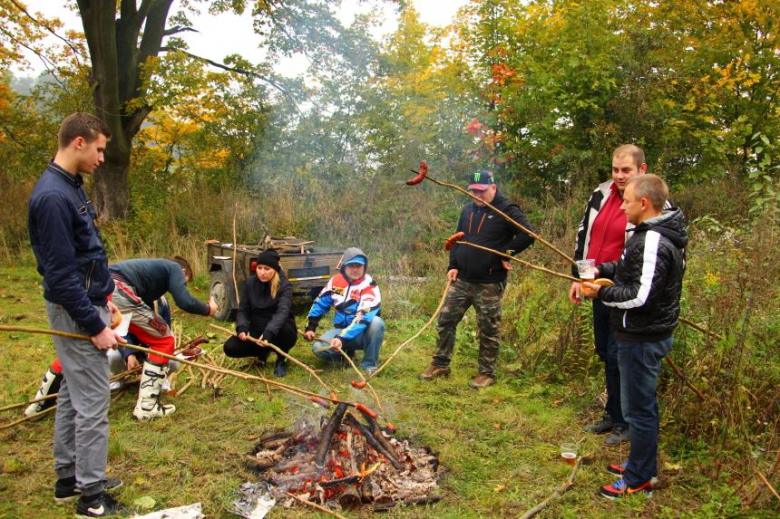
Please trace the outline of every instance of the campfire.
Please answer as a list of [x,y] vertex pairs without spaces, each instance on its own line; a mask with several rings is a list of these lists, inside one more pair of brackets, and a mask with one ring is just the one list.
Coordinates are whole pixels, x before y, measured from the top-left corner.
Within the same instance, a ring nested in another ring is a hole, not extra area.
[[274,494],[284,500],[284,506],[291,506],[296,502],[287,493],[303,500],[337,509],[356,509],[365,503],[373,506],[374,511],[387,510],[397,505],[423,504],[436,502],[441,498],[432,495],[443,472],[435,455],[427,447],[412,447],[407,440],[401,441],[396,438],[393,426],[380,427],[372,411],[357,405],[358,416],[345,404],[339,404],[329,419],[323,418],[321,426],[308,425],[295,432],[283,431],[265,434],[247,458],[248,465],[274,488]]

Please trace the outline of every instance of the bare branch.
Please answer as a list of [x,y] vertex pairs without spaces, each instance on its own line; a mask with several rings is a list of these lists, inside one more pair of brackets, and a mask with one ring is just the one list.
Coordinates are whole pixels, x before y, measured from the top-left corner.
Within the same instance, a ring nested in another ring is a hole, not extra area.
[[163,34],[164,37],[171,36],[178,33],[190,31],[193,32],[198,32],[197,30],[191,27],[183,26],[174,26],[164,31]]
[[243,69],[223,64],[188,52],[181,49],[168,47],[161,47],[160,52],[180,52],[189,57],[203,62],[215,67],[223,70],[258,79],[275,88],[290,100],[295,107],[299,115],[303,116],[303,113],[289,91],[267,76],[263,76],[253,71]]

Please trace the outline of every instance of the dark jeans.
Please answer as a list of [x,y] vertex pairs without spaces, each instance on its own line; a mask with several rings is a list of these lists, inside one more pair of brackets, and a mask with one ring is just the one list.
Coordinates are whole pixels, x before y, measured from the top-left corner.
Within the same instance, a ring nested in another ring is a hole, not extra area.
[[670,338],[654,342],[630,342],[618,341],[618,360],[620,367],[622,411],[625,418],[629,425],[630,439],[630,450],[628,462],[623,476],[627,484],[634,486],[647,482],[657,473],[657,458],[659,427],[659,412],[656,395],[657,380],[662,360],[670,351],[674,339]]
[[[243,342],[237,337],[231,337],[224,345],[224,352],[226,356],[234,358],[252,357],[256,357],[261,361],[265,362],[272,351],[270,348],[262,347],[248,340]],[[289,352],[297,341],[297,332],[295,328],[291,323],[288,322],[283,325],[278,334],[273,340],[273,344],[286,353],[290,353]],[[259,338],[263,331],[262,329],[250,329],[249,335],[255,338]],[[277,354],[277,356],[280,360],[284,360],[284,358]]]
[[605,412],[612,420],[614,426],[623,427],[627,425],[621,409],[621,403],[620,372],[618,360],[618,347],[609,321],[610,309],[600,300],[596,298],[593,302],[593,312],[594,340],[596,353],[604,364],[607,395],[607,401],[605,407]]

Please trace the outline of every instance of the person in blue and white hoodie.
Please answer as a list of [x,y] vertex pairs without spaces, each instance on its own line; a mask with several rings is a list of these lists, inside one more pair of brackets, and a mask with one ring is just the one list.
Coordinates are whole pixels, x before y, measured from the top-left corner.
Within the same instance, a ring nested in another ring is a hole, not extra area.
[[335,308],[334,327],[320,337],[329,343],[314,342],[312,349],[315,356],[323,360],[338,361],[342,359],[341,354],[336,350],[340,348],[351,357],[358,350],[364,350],[361,366],[369,375],[377,370],[379,353],[385,335],[385,324],[381,317],[381,297],[379,287],[367,272],[368,259],[363,251],[355,247],[350,247],[345,251],[339,274],[332,277],[315,300],[308,315],[308,324],[303,337],[308,341],[313,342],[320,319],[331,310]]

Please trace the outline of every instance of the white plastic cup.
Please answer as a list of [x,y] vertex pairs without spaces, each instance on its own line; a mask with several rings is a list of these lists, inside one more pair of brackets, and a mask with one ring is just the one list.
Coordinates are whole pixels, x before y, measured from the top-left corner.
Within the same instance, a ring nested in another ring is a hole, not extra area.
[[595,278],[596,269],[595,260],[591,259],[586,259],[577,261],[577,265],[580,279],[586,281],[592,282]]
[[574,465],[576,461],[577,457],[578,447],[576,443],[563,443],[560,445],[561,457],[562,461],[563,461],[570,465]]

